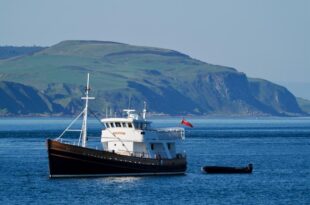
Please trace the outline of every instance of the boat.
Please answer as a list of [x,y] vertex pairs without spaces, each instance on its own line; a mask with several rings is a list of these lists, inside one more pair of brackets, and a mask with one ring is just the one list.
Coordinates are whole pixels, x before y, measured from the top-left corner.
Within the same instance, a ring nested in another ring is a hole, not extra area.
[[235,167],[217,166],[205,166],[201,168],[202,172],[210,174],[248,174],[252,173],[253,167],[253,165],[251,164],[249,164],[245,167]]
[[[185,174],[187,167],[186,152],[177,152],[177,144],[185,139],[185,133],[184,128],[180,127],[168,128],[152,128],[151,121],[146,119],[147,112],[145,102],[142,116],[132,109],[125,109],[124,112],[127,116],[123,117],[107,116],[100,120],[103,126],[99,142],[100,147],[95,148],[88,145],[87,125],[88,115],[88,101],[95,98],[89,96],[90,87],[89,84],[89,73],[87,76],[87,85],[85,91],[85,97],[81,97],[85,102],[85,107],[81,113],[73,120],[60,136],[55,139],[46,139],[49,165],[49,178],[66,177],[89,177],[112,176],[132,176],[155,175],[176,175]],[[68,132],[79,132],[79,140],[75,142],[65,140],[64,135]],[[80,117],[83,117],[81,129],[73,129],[72,126]]]

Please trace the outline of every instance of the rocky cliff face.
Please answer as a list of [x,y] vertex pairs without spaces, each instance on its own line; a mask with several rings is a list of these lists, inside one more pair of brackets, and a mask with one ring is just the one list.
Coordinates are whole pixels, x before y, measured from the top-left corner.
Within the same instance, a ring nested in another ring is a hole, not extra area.
[[194,91],[205,94],[200,96],[197,92],[195,95],[192,95],[192,98],[196,98],[202,105],[207,105],[208,110],[204,110],[204,112],[211,113],[217,113],[222,114],[226,113],[231,114],[249,115],[264,114],[262,113],[274,114],[271,109],[267,107],[262,105],[261,102],[256,99],[251,92],[248,80],[245,74],[237,72],[222,72],[218,73],[201,73],[197,74],[197,78],[192,84],[192,90],[196,90]]
[[305,99],[301,98],[297,98],[297,101],[299,106],[302,110],[304,112],[308,114],[310,114],[310,100]]
[[54,112],[63,112],[62,108],[56,104],[52,103],[49,98],[49,97],[38,91],[37,89],[17,83],[2,81],[0,84],[0,113],[3,115],[26,115],[30,114],[39,115],[50,114]]
[[260,115],[298,115],[303,113],[297,104],[295,97],[285,88],[263,80],[248,80],[245,74],[237,72],[218,72],[216,73],[197,73],[196,79],[191,82],[182,82],[176,87],[170,87],[168,83],[160,86],[160,91],[155,92],[155,89],[151,89],[144,85],[132,82],[129,82],[129,86],[137,91],[142,97],[151,103],[152,107],[158,111],[169,112],[169,110],[174,110],[178,113],[191,114],[204,114],[237,115],[247,115],[251,116]]
[[250,79],[250,84],[249,82],[250,90],[251,92],[256,99],[261,102],[264,106],[272,108],[274,113],[276,113],[279,115],[294,115],[299,113],[303,113],[297,102],[297,100],[293,94],[289,92],[286,88],[275,84],[265,80]]

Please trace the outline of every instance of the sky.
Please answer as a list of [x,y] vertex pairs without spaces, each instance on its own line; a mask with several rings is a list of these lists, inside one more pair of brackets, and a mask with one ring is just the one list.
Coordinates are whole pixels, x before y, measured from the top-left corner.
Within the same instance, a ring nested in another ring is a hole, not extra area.
[[0,45],[30,46],[35,45],[50,46],[64,40],[96,40],[113,41],[137,45],[173,49],[189,55],[193,58],[214,64],[233,67],[253,78],[262,78],[285,86],[297,96],[310,99],[310,1],[306,0],[188,0],[90,0],[55,0],[51,1],[43,0],[0,0]]

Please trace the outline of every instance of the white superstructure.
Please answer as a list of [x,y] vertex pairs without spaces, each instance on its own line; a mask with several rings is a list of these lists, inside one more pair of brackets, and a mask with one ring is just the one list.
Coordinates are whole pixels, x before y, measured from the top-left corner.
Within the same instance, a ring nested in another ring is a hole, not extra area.
[[101,141],[103,144],[104,150],[124,155],[148,158],[157,158],[170,159],[178,157],[176,150],[176,143],[184,139],[185,138],[184,129],[179,127],[173,128],[151,129],[151,122],[145,119],[146,113],[146,106],[143,111],[142,117],[136,114],[135,110],[123,110],[127,113],[127,117],[123,118],[105,118],[100,121],[105,125],[106,129],[102,130]]

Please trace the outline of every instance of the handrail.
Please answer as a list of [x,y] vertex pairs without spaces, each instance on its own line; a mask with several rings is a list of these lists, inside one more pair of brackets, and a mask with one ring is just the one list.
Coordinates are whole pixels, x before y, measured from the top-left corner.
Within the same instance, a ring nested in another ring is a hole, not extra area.
[[[124,150],[118,150],[118,152],[122,152],[130,154],[130,156],[145,158],[151,158],[151,156],[146,152],[136,152]],[[115,152],[108,150],[104,150],[109,152],[111,153],[115,153]]]
[[[118,153],[124,152],[125,153],[129,154],[128,156],[138,157],[141,158],[145,158],[152,159],[152,157],[146,152],[136,152],[124,150],[119,150]],[[62,143],[73,145],[79,146],[81,146],[77,144],[79,143],[74,143],[77,141],[71,141],[67,139],[66,140],[62,138],[58,140]],[[182,153],[176,153],[176,154],[175,158],[179,159],[184,158],[186,158],[186,153],[184,152]],[[169,159],[159,155],[156,156],[155,154],[155,158],[158,159]],[[116,153],[115,151],[107,150],[100,150],[103,151],[111,153]],[[98,150],[97,148],[96,146],[96,150]]]
[[[167,136],[167,138],[179,138],[183,140],[185,139],[185,132],[184,128],[160,128],[156,129],[146,129],[145,131],[153,132],[157,132],[159,134],[163,134]],[[162,135],[161,138],[163,137]]]

